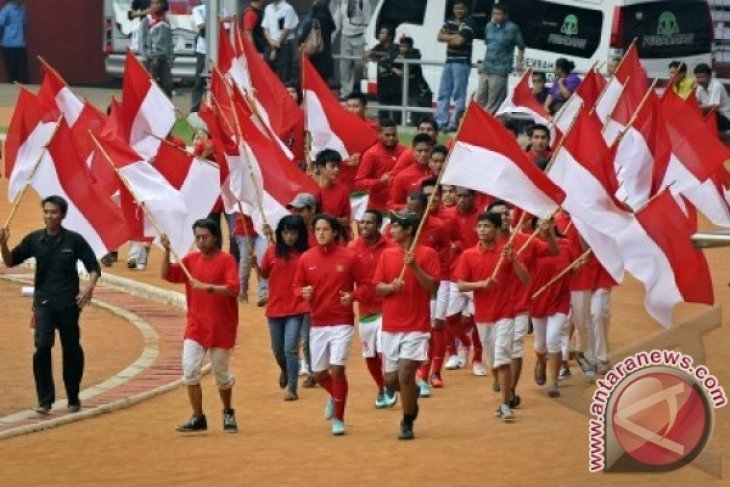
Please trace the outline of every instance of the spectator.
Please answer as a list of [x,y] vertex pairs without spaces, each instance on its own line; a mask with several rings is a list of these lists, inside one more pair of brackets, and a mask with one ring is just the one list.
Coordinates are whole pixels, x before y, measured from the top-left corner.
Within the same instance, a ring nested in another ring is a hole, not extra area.
[[298,42],[301,50],[308,42],[308,38],[319,40],[318,52],[309,55],[309,58],[315,68],[322,78],[326,81],[328,85],[332,85],[334,81],[334,61],[332,55],[332,35],[336,28],[332,15],[327,4],[327,0],[314,0],[311,13],[301,24],[298,38]]
[[341,59],[340,64],[340,97],[343,98],[359,88],[363,70],[363,64],[362,60],[365,50],[365,31],[372,15],[370,0],[335,0],[334,11],[334,19],[336,27],[333,37],[340,33],[340,56],[354,57],[356,59]]
[[[448,131],[455,131],[459,120],[465,109],[468,78],[471,67],[472,45],[474,31],[467,17],[468,9],[464,0],[455,0],[453,7],[454,17],[446,21],[439,32],[437,41],[447,43],[447,55],[440,82],[437,104],[436,120],[441,130]],[[449,117],[449,108],[452,96],[456,105],[452,118]]]
[[293,69],[294,65],[294,42],[296,29],[299,23],[298,17],[292,6],[284,0],[276,0],[265,7],[262,25],[268,46],[266,58],[283,83],[291,81],[296,77]]
[[621,62],[622,58],[618,57],[613,57],[609,59],[606,68],[606,77],[609,79],[613,77]]
[[[128,20],[131,22],[137,19],[142,19],[150,14],[150,0],[133,0],[130,6],[130,9],[127,13]],[[135,28],[134,26],[130,36],[130,43],[129,47],[132,52],[139,53],[141,50],[140,42],[141,30],[141,20]]]
[[264,0],[251,0],[244,11],[242,21],[243,33],[251,40],[258,51],[263,54],[267,51],[268,44],[262,24],[264,16],[263,9]]
[[[366,59],[377,62],[377,81],[378,85],[377,94],[378,103],[382,105],[401,105],[402,89],[400,80],[394,71],[394,61],[398,54],[398,47],[393,43],[394,35],[392,27],[383,26],[380,29],[378,37],[379,43],[366,53]],[[388,110],[380,110],[379,115],[379,120],[392,119],[400,124],[400,112]]]
[[206,80],[203,74],[206,69],[206,42],[206,27],[207,17],[205,3],[192,8],[192,17],[198,32],[196,36],[196,44],[195,48],[196,58],[196,63],[195,80],[192,92],[191,112],[198,112],[206,86]]
[[517,48],[517,69],[520,73],[523,68],[523,62],[525,43],[519,27],[515,24],[508,20],[508,10],[506,6],[500,3],[493,6],[492,11],[492,19],[485,27],[485,42],[487,49],[481,69],[477,91],[477,102],[494,115],[506,98],[508,77],[513,68],[512,64],[515,47]]
[[145,60],[150,75],[155,79],[168,97],[172,98],[173,83],[171,71],[174,60],[174,49],[171,28],[167,18],[168,5],[167,0],[151,0],[151,13],[143,19],[141,27],[141,53]]
[[558,58],[555,62],[555,78],[543,107],[554,115],[564,104],[580,84],[581,80],[579,76],[573,73],[575,66],[573,62],[565,58]]
[[549,93],[549,91],[546,87],[546,76],[544,72],[533,72],[531,77],[532,83],[532,93],[537,101],[542,105],[544,104]]
[[722,132],[730,129],[730,99],[724,86],[718,79],[713,77],[710,66],[704,63],[700,63],[694,69],[694,73],[697,83],[697,88],[696,97],[704,114],[716,108],[718,128]]
[[674,79],[672,87],[676,93],[684,99],[686,99],[692,92],[696,84],[694,79],[687,77],[687,66],[685,62],[673,61],[669,65],[669,77]]
[[27,21],[27,16],[26,7],[22,5],[20,0],[10,0],[6,4],[0,11],[0,26],[2,29],[2,37],[0,41],[0,45],[2,48],[5,66],[9,83],[17,82],[26,84],[29,83],[28,66],[25,33],[25,28]]
[[[422,107],[432,107],[433,94],[422,73],[422,69],[420,64],[409,64],[408,69],[408,105]],[[414,48],[414,40],[410,37],[404,36],[399,39],[399,53],[395,61],[406,59],[421,59],[421,54],[419,50]],[[402,81],[404,74],[404,63],[400,62],[395,62],[393,72],[400,78],[399,83],[402,88],[403,85]]]

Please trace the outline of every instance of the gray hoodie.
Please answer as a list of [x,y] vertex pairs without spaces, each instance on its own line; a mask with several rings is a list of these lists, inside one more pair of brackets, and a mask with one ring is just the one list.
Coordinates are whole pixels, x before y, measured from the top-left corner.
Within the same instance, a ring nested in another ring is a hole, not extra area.
[[172,33],[171,28],[167,20],[157,22],[154,26],[150,27],[150,16],[146,16],[143,20],[141,28],[141,53],[145,59],[149,60],[155,58],[166,57],[168,62],[172,64],[174,57],[174,51]]

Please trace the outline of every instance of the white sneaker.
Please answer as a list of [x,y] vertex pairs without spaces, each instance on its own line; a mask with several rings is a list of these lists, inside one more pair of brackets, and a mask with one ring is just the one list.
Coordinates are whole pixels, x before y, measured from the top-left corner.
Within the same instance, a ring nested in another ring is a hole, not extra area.
[[463,349],[458,351],[458,367],[463,369],[466,365],[468,361],[469,350],[467,349]]
[[453,355],[449,356],[444,366],[446,370],[455,370],[459,368],[459,357],[456,355]]
[[488,374],[487,370],[485,368],[481,362],[474,362],[472,367],[472,371],[474,376],[487,376]]
[[309,374],[309,370],[307,364],[306,359],[300,359],[299,376],[305,376]]

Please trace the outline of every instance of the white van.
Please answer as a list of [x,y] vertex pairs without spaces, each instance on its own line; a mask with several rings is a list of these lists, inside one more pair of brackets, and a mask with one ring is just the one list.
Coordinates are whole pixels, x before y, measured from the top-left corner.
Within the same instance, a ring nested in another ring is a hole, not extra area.
[[[525,64],[534,70],[552,73],[555,59],[565,57],[575,62],[577,73],[585,73],[595,62],[606,63],[609,58],[622,55],[633,38],[637,38],[640,57],[651,78],[667,78],[668,65],[673,59],[686,62],[690,70],[699,62],[710,63],[713,38],[713,27],[707,0],[661,0],[657,1],[613,0],[501,0],[508,6],[510,19],[520,27],[526,44]],[[424,60],[444,63],[447,45],[437,42],[437,34],[447,18],[451,17],[454,0],[379,0],[366,34],[368,49],[377,43],[377,32],[382,25],[396,27],[396,40],[403,34],[412,37]],[[473,63],[482,62],[485,53],[484,34],[485,25],[490,19],[494,0],[466,0],[476,35],[473,45]],[[436,97],[442,69],[436,66],[423,66],[423,74]],[[376,92],[374,69],[369,66],[367,92]],[[477,71],[472,70],[467,93],[473,93],[477,84]],[[517,76],[513,73],[511,83],[515,83]]]

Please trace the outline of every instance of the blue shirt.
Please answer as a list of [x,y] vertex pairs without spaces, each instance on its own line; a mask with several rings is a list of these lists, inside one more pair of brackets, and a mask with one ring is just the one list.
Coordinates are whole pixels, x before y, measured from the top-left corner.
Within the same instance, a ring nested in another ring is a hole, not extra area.
[[26,47],[24,35],[24,29],[26,22],[26,10],[25,6],[19,6],[12,2],[8,2],[0,11],[0,25],[3,29],[2,39],[0,41],[0,46],[11,48],[19,48]]
[[525,44],[519,27],[510,21],[506,21],[499,24],[492,22],[487,23],[485,29],[485,43],[487,47],[482,70],[487,74],[493,74],[508,75],[512,70],[514,52],[515,46],[520,50],[525,50]]

